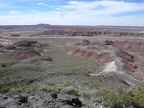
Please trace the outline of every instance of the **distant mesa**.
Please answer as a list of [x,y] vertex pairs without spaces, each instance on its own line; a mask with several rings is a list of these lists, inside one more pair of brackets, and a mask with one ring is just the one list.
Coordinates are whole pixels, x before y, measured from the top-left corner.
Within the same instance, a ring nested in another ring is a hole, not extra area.
[[38,23],[40,24],[36,24],[39,26],[49,26],[50,24]]
[[[26,28],[31,28],[44,27],[49,27],[51,25],[49,24],[44,24],[40,23],[42,24],[30,25],[0,25],[0,29],[13,29]],[[15,36],[15,35],[14,34],[14,36]]]

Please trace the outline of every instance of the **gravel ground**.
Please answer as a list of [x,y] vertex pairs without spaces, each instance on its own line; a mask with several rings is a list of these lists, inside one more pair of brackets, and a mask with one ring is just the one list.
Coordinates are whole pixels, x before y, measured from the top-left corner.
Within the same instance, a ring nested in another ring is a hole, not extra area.
[[59,91],[53,91],[55,92],[50,91],[38,90],[40,91],[24,92],[17,92],[2,94],[0,94],[0,108],[98,108],[99,105],[95,105],[91,103],[88,100],[87,103],[86,103],[77,97],[73,95],[65,93],[59,93]]

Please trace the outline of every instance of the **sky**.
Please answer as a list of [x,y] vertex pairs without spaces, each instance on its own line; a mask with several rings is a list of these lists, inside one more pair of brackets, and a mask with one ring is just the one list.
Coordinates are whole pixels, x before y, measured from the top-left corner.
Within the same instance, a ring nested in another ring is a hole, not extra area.
[[22,25],[41,24],[62,25],[89,25],[93,26],[104,25],[125,26],[144,26],[144,1],[142,0],[0,0],[0,25]]

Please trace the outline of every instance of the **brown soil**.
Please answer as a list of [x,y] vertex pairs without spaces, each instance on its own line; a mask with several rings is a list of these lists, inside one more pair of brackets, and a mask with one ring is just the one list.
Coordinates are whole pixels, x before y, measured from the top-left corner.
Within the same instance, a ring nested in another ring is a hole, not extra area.
[[91,43],[92,42],[86,39],[84,39],[79,42],[74,44],[77,45],[81,45],[85,46],[86,45],[90,45]]
[[122,49],[134,52],[143,52],[144,50],[144,43],[142,42],[136,42],[122,41],[113,41],[114,45],[114,46],[119,47]]
[[[127,49],[132,51],[132,49],[136,51],[138,50],[134,48],[140,48],[138,47],[143,48],[142,45],[144,45],[144,44],[143,44],[139,42],[140,43],[135,43],[135,45],[132,41],[132,43],[125,41],[121,41],[115,40],[117,41],[106,40],[102,42],[104,43],[96,42],[95,40],[95,43],[99,43],[97,45],[89,44],[87,43],[90,43],[89,40],[85,40],[85,39],[77,43],[82,43],[82,42],[86,44],[74,44],[77,45],[83,45],[87,46],[87,47],[83,49],[79,49],[73,50],[71,54],[75,56],[84,57],[89,58],[89,59],[98,61],[103,63],[107,63],[115,60],[115,58],[111,57],[111,53],[107,52],[101,52],[106,49],[107,49],[112,51],[115,55],[117,57],[121,58],[123,63],[125,64],[123,68],[124,68],[125,71],[129,73],[134,72],[136,71],[138,67],[137,67],[134,56],[131,54],[125,51]],[[116,50],[109,49],[109,45],[111,45],[113,47],[117,48],[118,50],[114,51]],[[132,47],[133,46],[135,47]]]
[[111,61],[111,58],[109,54],[107,53],[99,54],[95,52],[91,52],[79,49],[77,49],[73,51],[72,52],[71,54],[75,56],[84,57],[88,58],[92,60],[97,60],[97,61],[106,63]]
[[6,51],[6,49],[4,48],[0,48],[0,53],[5,53]]
[[128,52],[121,50],[119,52],[118,51],[116,55],[121,58],[124,64],[125,64],[124,67],[127,72],[135,72],[138,67],[137,67],[135,63],[134,56],[133,55],[128,53]]
[[17,48],[15,46],[11,45],[6,45],[8,46],[4,46],[3,48],[9,50],[15,50]]
[[24,59],[29,58],[35,56],[41,56],[40,53],[34,50],[18,50],[20,51],[16,50],[13,54],[13,58],[18,59]]
[[[25,59],[35,56],[41,56],[40,51],[43,52],[43,50],[41,50],[42,48],[49,47],[49,44],[43,44],[39,43],[36,41],[32,41],[22,40],[24,41],[19,41],[11,45],[2,46],[0,49],[0,53],[8,53],[9,55],[13,55],[10,57],[17,59]],[[37,50],[38,48],[39,52]]]

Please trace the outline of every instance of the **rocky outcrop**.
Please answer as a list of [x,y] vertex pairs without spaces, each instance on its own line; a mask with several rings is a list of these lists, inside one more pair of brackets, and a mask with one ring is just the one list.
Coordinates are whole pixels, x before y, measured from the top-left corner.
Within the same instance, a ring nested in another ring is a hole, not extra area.
[[113,45],[113,41],[107,40],[105,40],[103,44],[104,45]]
[[128,52],[121,50],[117,52],[116,55],[121,58],[123,63],[124,63],[124,67],[123,68],[128,72],[135,72],[135,71],[138,67],[136,65],[134,60],[134,56],[133,55],[128,53]]
[[12,45],[9,45],[2,47],[7,50],[15,50],[16,48],[16,47]]
[[[91,44],[93,42],[87,42],[89,43],[87,46],[87,44],[83,44],[84,46],[83,48],[79,47],[81,48],[74,50],[69,53],[72,55],[77,56],[85,58],[88,58],[92,60],[96,60],[97,61],[105,64],[110,63],[109,67],[111,66],[115,66],[115,69],[114,67],[108,70],[123,71],[129,73],[135,72],[137,69],[138,68],[135,62],[135,59],[133,55],[125,51],[126,50],[122,47],[126,45],[126,42],[106,40],[102,43],[102,41],[99,45],[99,43],[96,45]],[[86,40],[79,41],[82,42],[86,42],[88,41]],[[76,45],[80,45],[82,44],[78,44]],[[137,45],[141,45],[143,44],[139,44]]]
[[61,29],[57,28],[53,29],[55,28],[51,29],[50,29],[46,31],[36,34],[29,35],[31,36],[46,35],[56,35],[71,36],[90,36],[88,37],[95,36],[114,36],[118,37],[125,36],[144,36],[144,33],[138,32],[133,32],[132,30],[128,30],[127,33],[125,30],[117,29],[115,30],[106,28],[108,29],[104,30],[106,29],[103,30],[102,28],[91,30],[84,28],[86,29],[85,31],[83,27],[83,29],[81,28],[77,30],[73,30],[71,27],[71,29],[63,28],[59,28]]
[[0,48],[0,53],[5,53],[7,50],[4,48]]
[[0,44],[0,48],[4,46]]
[[82,40],[77,43],[74,44],[77,45],[81,45],[85,46],[86,45],[90,45],[91,43],[92,42],[86,39],[84,39]]
[[67,94],[56,93],[52,93],[47,91],[39,90],[40,91],[36,90],[38,91],[24,92],[26,93],[20,92],[14,92],[3,94],[0,96],[0,108],[18,108],[16,107],[21,108],[37,108],[35,107],[42,108],[83,108],[88,107],[93,105],[87,104],[84,105],[82,101],[77,97],[73,95]]
[[34,50],[15,50],[13,54],[12,53],[13,57],[13,58],[18,59],[24,59],[29,58],[35,56],[40,56],[42,55],[38,52]]
[[20,37],[22,35],[18,34],[12,34],[9,36],[14,37]]
[[49,44],[43,44],[39,43],[36,41],[32,41],[22,40],[24,41],[19,41],[11,45],[7,45],[3,46],[0,47],[0,53],[6,53],[8,54],[15,59],[21,59],[19,60],[24,59],[25,59],[35,56],[44,56],[45,54],[43,50],[40,49],[50,47]]
[[141,56],[144,56],[144,43],[143,42],[139,42],[133,41],[134,42],[126,41],[120,41],[116,40],[118,41],[113,41],[115,47],[118,47],[124,50],[128,51],[133,52]]
[[0,53],[6,53],[8,51],[15,50],[17,48],[15,46],[11,45],[7,45],[5,46],[1,46],[0,49]]
[[118,41],[114,41],[114,45],[125,49],[128,50],[128,49],[132,51],[143,51],[144,49],[144,43],[140,42],[134,42],[122,41],[116,42]]
[[71,54],[75,56],[83,57],[86,58],[84,57],[91,59],[92,60],[96,60],[100,62],[104,62],[105,63],[111,61],[111,58],[109,54],[108,53],[104,53],[98,52],[98,53],[90,51],[92,52],[90,52],[85,50],[77,49],[75,50],[70,52]]
[[39,43],[36,41],[32,41],[22,40],[24,41],[20,41],[13,44],[14,46],[19,47],[30,47],[37,46],[41,43]]

